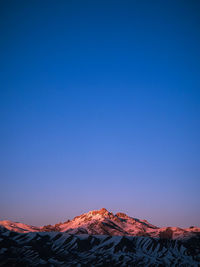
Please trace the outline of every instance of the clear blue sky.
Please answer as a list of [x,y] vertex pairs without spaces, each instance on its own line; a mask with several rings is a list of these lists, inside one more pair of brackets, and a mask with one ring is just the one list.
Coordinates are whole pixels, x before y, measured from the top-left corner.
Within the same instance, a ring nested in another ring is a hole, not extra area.
[[0,53],[0,114],[1,118],[0,145],[0,209],[1,219],[8,219],[38,225],[62,221],[87,211],[104,207],[113,212],[121,211],[138,218],[145,219],[156,225],[186,226],[195,225],[200,226],[200,198],[199,194],[200,182],[200,18],[200,1],[186,1],[0,1],[0,28],[1,32]]

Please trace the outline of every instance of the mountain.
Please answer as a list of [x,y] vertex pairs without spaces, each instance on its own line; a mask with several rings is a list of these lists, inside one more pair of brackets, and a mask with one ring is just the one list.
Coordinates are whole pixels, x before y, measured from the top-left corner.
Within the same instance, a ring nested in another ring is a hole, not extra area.
[[89,212],[76,217],[63,223],[59,223],[54,225],[48,225],[41,227],[37,227],[17,222],[5,221],[0,221],[0,266],[6,267],[51,266],[64,266],[62,267],[75,266],[79,267],[86,266],[170,266],[200,266],[200,228],[194,227],[182,229],[177,227],[170,227],[160,228],[151,224],[147,221],[130,217],[123,213],[114,214],[104,209]]
[[37,227],[15,222],[7,221],[0,221],[0,226],[12,231],[17,232],[25,233],[30,232],[50,232],[54,231],[59,232],[64,232],[70,234],[74,234],[78,235],[82,234],[95,235],[107,235],[116,236],[116,235],[123,236],[136,236],[159,237],[166,236],[172,239],[185,238],[189,236],[193,236],[200,232],[200,228],[195,227],[182,229],[178,227],[166,227],[160,228],[151,224],[145,220],[140,220],[119,212],[114,215],[113,213],[108,211],[104,208],[89,212],[76,217],[63,223],[59,223],[54,225],[48,225],[41,227]]
[[88,266],[108,266],[113,267],[118,266],[138,266],[142,267],[155,266],[200,266],[200,236],[197,236],[180,240],[173,240],[157,238],[132,236],[119,236],[97,235],[70,235],[66,233],[50,232],[42,232],[22,233],[12,232],[5,229],[0,234],[0,266],[7,267],[49,266],[55,267],[58,266],[67,267],[75,266],[79,267]]

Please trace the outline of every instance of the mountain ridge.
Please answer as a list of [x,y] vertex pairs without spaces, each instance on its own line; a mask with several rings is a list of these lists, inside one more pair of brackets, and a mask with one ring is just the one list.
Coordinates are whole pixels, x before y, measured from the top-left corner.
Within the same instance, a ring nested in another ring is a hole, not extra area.
[[46,267],[51,266],[60,267],[77,266],[75,267],[94,266],[104,267],[135,266],[139,266],[143,267],[150,266],[185,266],[198,267],[200,263],[200,234],[186,239],[174,240],[159,238],[136,236],[119,236],[97,235],[78,235],[55,232],[38,232],[20,233],[14,232],[4,229],[0,234],[0,265],[4,267],[12,266],[13,267],[42,266]]
[[22,233],[37,232],[64,232],[70,234],[77,234],[100,235],[123,236],[137,236],[156,237],[160,237],[164,236],[171,239],[175,239],[191,237],[200,232],[200,228],[196,227],[189,228],[171,227],[158,227],[150,223],[146,220],[142,220],[128,216],[127,214],[120,212],[114,214],[106,209],[102,208],[99,210],[93,210],[75,217],[71,220],[68,220],[62,223],[58,223],[54,225],[47,225],[39,227],[29,225],[17,222],[14,222],[7,220],[0,221],[0,226],[14,232]]

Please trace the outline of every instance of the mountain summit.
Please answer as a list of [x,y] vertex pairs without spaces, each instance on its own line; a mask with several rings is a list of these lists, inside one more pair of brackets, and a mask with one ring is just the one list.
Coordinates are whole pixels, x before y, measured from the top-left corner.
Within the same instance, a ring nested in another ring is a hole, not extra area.
[[88,212],[76,217],[72,220],[56,226],[59,227],[61,232],[66,232],[71,234],[75,234],[106,235],[142,235],[149,231],[153,231],[157,229],[157,227],[150,224],[150,223],[142,221],[138,219],[133,218],[123,213],[118,213],[114,215],[113,213],[108,211],[104,208]]

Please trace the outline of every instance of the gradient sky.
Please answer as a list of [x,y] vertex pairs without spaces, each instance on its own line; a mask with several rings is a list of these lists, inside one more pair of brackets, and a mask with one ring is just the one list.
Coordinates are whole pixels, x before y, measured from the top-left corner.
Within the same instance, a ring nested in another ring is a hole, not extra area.
[[0,1],[0,28],[1,32],[0,53],[0,117],[1,121],[0,142],[0,218],[38,225],[56,223],[86,212],[104,207],[113,212],[122,211],[133,217],[145,219],[159,226],[200,226],[200,198],[199,194],[200,182],[200,18],[200,1],[73,1]]

